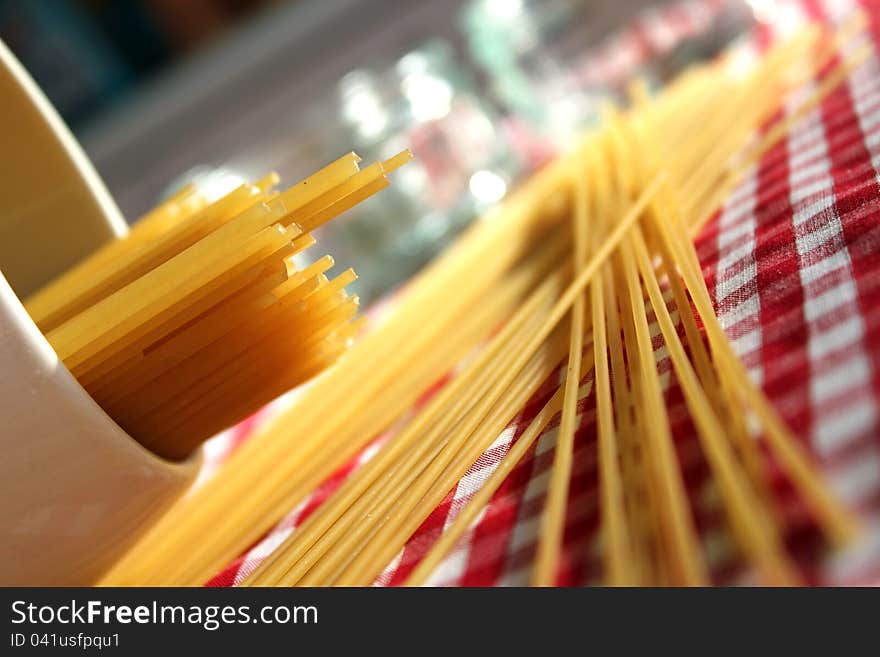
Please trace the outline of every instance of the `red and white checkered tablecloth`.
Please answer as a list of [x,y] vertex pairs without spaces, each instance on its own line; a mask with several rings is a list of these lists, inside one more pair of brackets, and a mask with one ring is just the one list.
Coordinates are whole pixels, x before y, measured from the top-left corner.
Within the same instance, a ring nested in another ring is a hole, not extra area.
[[[875,55],[806,118],[753,169],[696,242],[705,278],[714,294],[717,313],[736,349],[781,414],[815,456],[836,491],[863,514],[868,531],[859,546],[831,557],[819,551],[820,541],[780,476],[776,487],[793,524],[790,545],[814,584],[880,584],[880,177],[880,60]],[[552,462],[557,425],[553,422],[429,581],[436,585],[525,585],[536,546],[536,534]],[[570,585],[596,582],[599,575],[595,414],[588,376],[580,414],[559,583]],[[688,486],[717,583],[750,582],[738,566],[688,414],[666,357],[660,361],[668,382],[667,403]],[[419,529],[376,582],[377,586],[399,584],[498,464],[561,379],[558,371],[509,425]],[[255,546],[209,581],[209,585],[234,585],[246,575],[375,450],[375,445],[320,487]],[[804,17],[840,23],[858,0],[751,0],[756,12],[774,12],[780,23],[757,30],[759,42]],[[221,460],[273,412],[270,408],[215,440],[208,448],[208,466]],[[880,46],[880,2],[862,0],[871,15],[870,42]],[[655,347],[665,355],[658,329]]]

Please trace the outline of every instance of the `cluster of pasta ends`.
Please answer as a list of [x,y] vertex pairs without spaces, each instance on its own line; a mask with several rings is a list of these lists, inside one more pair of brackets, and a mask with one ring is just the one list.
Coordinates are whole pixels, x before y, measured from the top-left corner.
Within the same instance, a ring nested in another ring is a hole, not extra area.
[[406,150],[385,161],[361,168],[359,156],[351,152],[285,191],[277,191],[278,175],[272,174],[253,184],[243,184],[211,203],[196,186],[188,185],[138,221],[125,238],[112,242],[26,300],[26,308],[66,366],[104,410],[130,435],[158,454],[171,459],[184,458],[209,437],[249,415],[273,399],[324,370],[341,356],[359,329],[358,298],[344,290],[356,277],[351,268],[329,278],[334,259],[328,254],[300,267],[296,262],[308,260],[303,252],[316,243],[310,232],[389,185],[387,174],[412,159]]

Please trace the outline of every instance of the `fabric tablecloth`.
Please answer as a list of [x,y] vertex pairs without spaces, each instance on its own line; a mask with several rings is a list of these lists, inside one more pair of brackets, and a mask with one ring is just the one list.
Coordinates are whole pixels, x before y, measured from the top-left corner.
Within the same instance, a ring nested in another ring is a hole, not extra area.
[[[880,584],[880,178],[880,62],[876,54],[803,121],[749,173],[695,243],[719,317],[737,352],[790,427],[811,451],[835,490],[864,517],[867,531],[860,543],[844,553],[826,555],[796,498],[778,475],[774,479],[792,528],[789,544],[813,584]],[[430,580],[433,585],[526,585],[536,546],[536,537],[551,467],[558,417],[546,430]],[[595,413],[588,375],[579,416],[559,584],[573,585],[597,582],[601,574],[597,538],[598,526]],[[751,583],[740,568],[691,423],[655,325],[670,417],[686,480],[715,580],[719,583]],[[497,465],[561,379],[557,371],[416,532],[375,584],[399,585]],[[269,534],[207,583],[216,586],[235,585],[294,530],[372,450],[368,449],[292,510]],[[850,15],[857,0],[752,1],[756,13],[772,11],[783,18],[777,25],[758,27],[758,41],[768,39],[804,17],[837,24]],[[208,447],[207,470],[211,470],[274,413],[270,408],[214,440]],[[688,14],[680,9],[653,13],[652,28],[636,31],[644,35],[668,34],[661,23],[678,30]],[[859,3],[869,11],[871,44],[880,44],[880,5],[873,0]]]

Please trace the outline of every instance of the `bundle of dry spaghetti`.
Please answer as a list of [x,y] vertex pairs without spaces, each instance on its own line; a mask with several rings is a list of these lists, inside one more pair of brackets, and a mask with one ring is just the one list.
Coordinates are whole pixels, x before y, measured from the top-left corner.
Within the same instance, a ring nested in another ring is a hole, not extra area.
[[317,374],[337,359],[360,326],[354,319],[359,301],[343,289],[356,277],[350,269],[329,280],[325,273],[335,264],[328,255],[299,270],[292,258],[315,243],[310,231],[388,185],[386,174],[410,159],[409,151],[359,170],[359,158],[352,152],[284,192],[273,191],[278,176],[271,175],[253,185],[244,184],[211,204],[191,186],[184,189],[138,222],[127,237],[107,246],[27,300],[27,309],[67,367],[108,414],[143,445],[168,458],[183,458],[205,439],[250,414],[275,397]]
[[[800,576],[785,549],[786,528],[768,486],[770,463],[785,475],[810,511],[817,527],[836,545],[855,534],[856,522],[831,494],[801,446],[748,375],[719,325],[690,239],[750,166],[787,132],[787,124],[815,106],[867,53],[838,56],[838,47],[860,35],[858,19],[833,36],[811,27],[743,67],[731,56],[687,72],[655,96],[634,84],[631,106],[624,112],[609,108],[603,121],[568,154],[538,173],[410,284],[388,317],[302,395],[239,450],[207,484],[176,505],[104,578],[103,584],[131,585],[199,585],[256,541],[319,484],[379,434],[393,427],[393,435],[246,579],[248,585],[370,585],[434,509],[561,362],[566,376],[550,399],[407,581],[423,584],[552,419],[562,415],[532,580],[536,585],[554,584],[560,553],[580,381],[593,368],[597,422],[602,556],[606,583],[696,585],[711,581],[672,439],[651,326],[656,319],[740,553],[765,584],[796,584]],[[816,76],[822,80],[785,119],[771,120],[783,102]],[[421,393],[458,363],[455,377],[415,412],[409,411]]]

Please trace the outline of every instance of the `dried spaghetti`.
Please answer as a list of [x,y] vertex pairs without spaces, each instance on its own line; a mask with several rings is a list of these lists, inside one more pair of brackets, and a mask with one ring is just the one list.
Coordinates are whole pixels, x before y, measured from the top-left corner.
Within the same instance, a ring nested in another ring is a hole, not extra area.
[[[751,162],[785,134],[786,119],[770,122],[782,99],[825,67],[839,40],[811,28],[772,49],[743,74],[725,59],[688,72],[654,97],[635,84],[632,105],[625,113],[610,107],[603,121],[569,153],[537,174],[409,285],[389,317],[353,347],[348,355],[234,455],[213,480],[174,507],[104,579],[107,584],[199,584],[241,552],[378,433],[400,424],[396,433],[245,580],[248,585],[369,585],[533,393],[566,360],[566,377],[479,492],[469,502],[409,578],[408,584],[423,584],[554,416],[561,413],[559,439],[532,582],[553,585],[559,562],[579,389],[590,369],[596,402],[604,574],[608,584],[701,585],[711,581],[672,437],[655,350],[655,332],[662,336],[740,553],[766,584],[796,584],[801,576],[784,549],[785,529],[765,482],[769,453],[809,508],[816,524],[832,542],[846,542],[857,530],[853,517],[833,498],[802,449],[738,361],[715,316],[690,239]],[[835,65],[801,108],[812,106],[864,57],[860,52]],[[452,381],[412,416],[405,415],[421,392],[473,350]]]
[[346,294],[345,287],[356,278],[350,269],[330,279],[325,274],[334,264],[329,255],[299,270],[292,258],[316,242],[308,232],[389,184],[386,175],[412,157],[407,152],[359,170],[359,158],[352,152],[285,192],[272,191],[278,176],[271,175],[253,185],[243,185],[211,204],[189,186],[138,222],[127,238],[110,244],[28,300],[27,308],[65,364],[107,413],[140,443],[169,458],[182,458],[207,438],[329,366],[345,350],[356,329],[357,297]]

